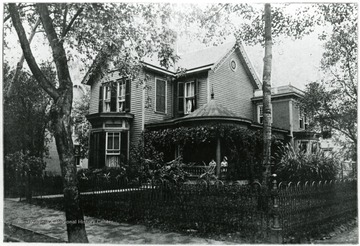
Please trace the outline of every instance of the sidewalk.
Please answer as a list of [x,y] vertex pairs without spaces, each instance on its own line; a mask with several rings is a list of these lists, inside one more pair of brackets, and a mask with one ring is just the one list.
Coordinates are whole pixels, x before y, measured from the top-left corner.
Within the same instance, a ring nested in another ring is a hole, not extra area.
[[328,239],[322,240],[317,240],[313,243],[318,244],[358,244],[358,228],[356,225],[356,227],[348,231],[343,232],[335,235],[332,237]]
[[[97,219],[97,218],[85,216],[87,234],[90,243],[134,244],[231,244],[230,242],[218,241],[207,239],[193,237],[170,232],[162,232],[158,230],[148,229],[144,226],[140,225],[133,225]],[[65,223],[65,216],[64,212],[16,201],[4,199],[4,222],[50,236],[62,240],[67,241],[67,237]]]

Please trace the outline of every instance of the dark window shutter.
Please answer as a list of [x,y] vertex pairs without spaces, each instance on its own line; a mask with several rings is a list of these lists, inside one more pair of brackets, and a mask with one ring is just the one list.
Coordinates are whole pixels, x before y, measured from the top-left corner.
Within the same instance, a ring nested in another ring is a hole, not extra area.
[[159,112],[165,112],[165,93],[166,81],[164,80],[156,80],[156,111]]
[[127,131],[123,131],[122,133],[121,131],[121,162],[124,163],[124,162],[126,163],[128,159],[128,144],[129,146],[128,139],[128,133]]
[[198,96],[198,86],[199,88],[198,83],[198,79],[195,79],[194,84],[194,96],[193,107],[192,111],[193,111],[197,108]]
[[90,133],[90,139],[89,160],[89,168],[100,168],[104,166],[105,164],[105,141],[106,133],[104,132],[98,132],[94,133]]
[[130,80],[126,80],[125,91],[125,112],[130,112],[130,108],[131,102],[130,104],[131,97],[130,99],[131,92],[130,90],[131,86],[131,82]]
[[105,165],[105,155],[106,137],[106,132],[99,132],[98,151],[99,154],[98,159],[97,167],[100,168],[104,167]]
[[184,113],[184,84],[183,82],[179,82],[178,85],[178,91],[177,89],[178,96],[177,94],[178,100],[178,113]]
[[103,112],[103,86],[100,86],[99,91],[99,107],[98,111],[99,113]]
[[94,163],[95,150],[94,145],[95,147],[94,140],[94,133],[90,133],[90,137],[89,152],[89,162],[88,167],[90,168],[94,168],[95,162]]
[[112,112],[116,112],[117,96],[117,83],[113,83],[111,87],[111,92],[110,107],[110,111]]

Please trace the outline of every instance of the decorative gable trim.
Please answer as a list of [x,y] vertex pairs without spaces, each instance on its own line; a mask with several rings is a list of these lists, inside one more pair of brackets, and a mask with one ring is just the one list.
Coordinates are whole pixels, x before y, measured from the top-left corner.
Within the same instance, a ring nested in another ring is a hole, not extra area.
[[236,49],[238,49],[240,53],[240,60],[244,62],[245,68],[248,72],[250,76],[250,78],[253,82],[256,88],[262,88],[262,84],[250,60],[248,57],[246,52],[242,44],[239,44],[235,43],[233,47],[218,61],[214,63],[211,69],[212,71],[216,72],[221,65],[223,65],[226,60],[234,53]]
[[220,60],[215,63],[214,64],[211,69],[211,71],[212,69],[215,73],[217,69],[224,63],[226,59],[230,57],[235,50],[236,48],[235,44]]
[[249,72],[250,72],[251,76],[258,88],[262,88],[262,84],[251,62],[242,44],[239,44],[237,45],[243,59]]

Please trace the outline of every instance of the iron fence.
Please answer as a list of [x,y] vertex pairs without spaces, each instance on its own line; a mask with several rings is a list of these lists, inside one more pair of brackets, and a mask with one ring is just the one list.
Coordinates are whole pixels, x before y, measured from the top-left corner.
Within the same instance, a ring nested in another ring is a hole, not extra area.
[[266,201],[270,202],[270,199],[264,200],[262,190],[259,186],[240,186],[236,183],[232,185],[225,185],[221,182],[215,182],[211,184],[204,181],[194,184],[185,184],[180,186],[170,185],[167,183],[157,184],[153,184],[131,189],[122,189],[121,192],[112,193],[108,192],[102,193],[96,192],[82,196],[82,205],[85,211],[90,211],[96,216],[104,217],[107,219],[122,221],[125,217],[129,220],[139,221],[143,220],[150,221],[156,221],[161,224],[176,225],[177,228],[182,228],[185,230],[194,230],[200,232],[241,232],[243,236],[257,238],[261,238],[267,233],[269,220],[267,211],[258,203]]
[[347,214],[356,214],[357,210],[357,182],[349,180],[337,180],[333,181],[326,181],[298,183],[279,184],[278,196],[279,200],[279,216],[283,236],[302,233],[309,233],[315,230],[327,220],[340,217]]
[[[211,232],[226,233],[237,232],[253,241],[270,237],[275,234],[280,238],[276,242],[283,240],[292,235],[303,235],[313,231],[320,226],[335,218],[341,218],[348,214],[357,214],[357,180],[341,180],[299,183],[283,182],[277,184],[275,178],[271,189],[261,186],[258,182],[250,185],[240,185],[240,182],[227,183],[220,181],[207,182],[203,180],[185,184],[154,183],[142,185],[136,182],[130,182],[124,177],[113,177],[105,176],[86,177],[78,179],[82,206],[87,215],[118,221],[154,221],[159,224],[175,225],[186,230],[195,230],[199,232]],[[62,183],[60,177],[43,177],[38,180],[32,179],[32,190],[34,195],[62,194]]]

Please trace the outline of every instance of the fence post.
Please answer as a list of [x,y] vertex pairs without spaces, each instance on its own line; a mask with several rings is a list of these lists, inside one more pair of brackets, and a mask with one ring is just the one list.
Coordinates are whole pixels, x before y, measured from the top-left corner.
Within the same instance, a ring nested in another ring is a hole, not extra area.
[[274,244],[281,244],[282,242],[282,229],[280,225],[279,216],[279,196],[276,178],[276,174],[273,174],[272,186],[271,190],[272,204],[272,223],[270,229],[270,242]]

